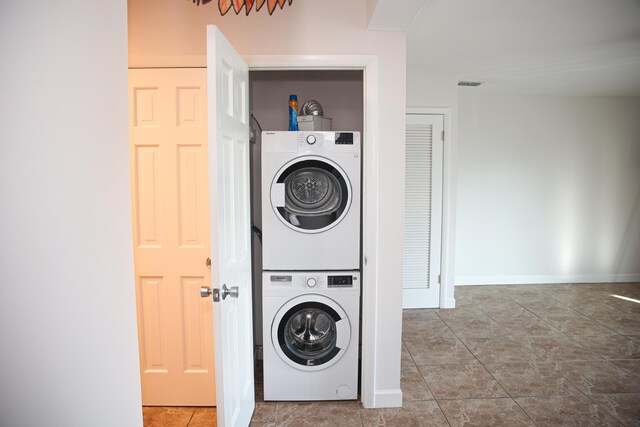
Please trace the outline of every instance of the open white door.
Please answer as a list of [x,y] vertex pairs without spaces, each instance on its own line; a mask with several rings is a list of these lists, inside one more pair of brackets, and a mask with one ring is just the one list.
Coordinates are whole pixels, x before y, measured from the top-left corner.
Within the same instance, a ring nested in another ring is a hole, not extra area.
[[214,304],[214,344],[218,427],[248,426],[255,406],[253,366],[252,296],[250,234],[249,151],[248,66],[215,26],[207,26],[207,37],[209,153],[209,170],[211,214],[211,261]]

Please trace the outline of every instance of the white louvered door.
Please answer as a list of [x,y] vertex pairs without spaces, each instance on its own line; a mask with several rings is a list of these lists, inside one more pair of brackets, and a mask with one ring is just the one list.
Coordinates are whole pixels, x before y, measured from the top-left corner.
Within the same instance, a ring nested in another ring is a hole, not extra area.
[[403,271],[403,308],[439,308],[440,285],[442,220],[443,151],[443,142],[444,116],[432,114],[410,114],[406,118],[406,160],[405,183],[405,217]]

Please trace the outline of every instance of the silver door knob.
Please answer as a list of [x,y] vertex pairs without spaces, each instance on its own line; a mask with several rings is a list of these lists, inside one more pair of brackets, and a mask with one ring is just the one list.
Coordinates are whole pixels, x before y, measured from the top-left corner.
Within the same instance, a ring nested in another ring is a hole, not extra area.
[[218,288],[210,289],[212,288],[206,287],[201,287],[200,289],[200,293],[201,297],[205,298],[209,296],[213,296],[213,301],[215,302],[219,302],[220,300],[220,292]]
[[224,283],[221,291],[221,295],[223,300],[228,296],[232,297],[233,298],[238,298],[239,294],[239,288],[236,286],[229,288]]

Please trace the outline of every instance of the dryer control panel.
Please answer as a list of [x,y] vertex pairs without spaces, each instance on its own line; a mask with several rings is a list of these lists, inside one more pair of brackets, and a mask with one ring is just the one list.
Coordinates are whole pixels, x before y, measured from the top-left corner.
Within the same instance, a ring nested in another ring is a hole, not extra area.
[[360,132],[297,132],[297,143],[299,152],[347,152],[360,153]]

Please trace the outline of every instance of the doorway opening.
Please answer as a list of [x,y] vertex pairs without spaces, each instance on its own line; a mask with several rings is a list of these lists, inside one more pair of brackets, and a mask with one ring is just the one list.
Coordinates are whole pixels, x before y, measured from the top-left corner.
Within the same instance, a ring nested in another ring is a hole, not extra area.
[[252,125],[254,137],[251,146],[251,178],[252,222],[255,232],[252,241],[253,250],[254,330],[254,341],[256,348],[256,359],[261,361],[263,344],[262,333],[263,323],[262,300],[262,250],[260,232],[262,227],[261,214],[261,156],[262,144],[261,131],[288,131],[288,103],[289,95],[296,94],[301,106],[308,100],[317,100],[322,107],[325,118],[331,118],[333,131],[357,131],[364,135],[364,78],[362,70],[307,70],[249,70],[249,102],[251,109]]

